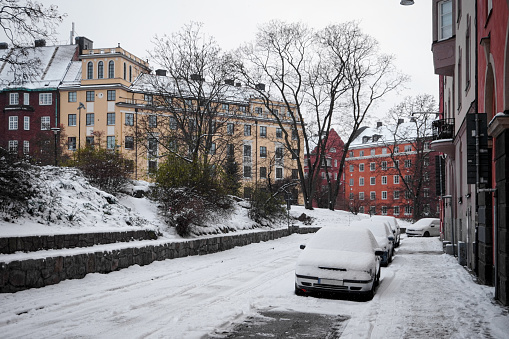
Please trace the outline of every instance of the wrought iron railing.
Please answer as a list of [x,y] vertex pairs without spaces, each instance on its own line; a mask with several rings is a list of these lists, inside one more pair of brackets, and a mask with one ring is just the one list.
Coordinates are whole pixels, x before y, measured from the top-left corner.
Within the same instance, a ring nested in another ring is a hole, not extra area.
[[432,125],[433,129],[433,140],[449,139],[453,139],[454,137],[454,118],[445,118],[447,119],[442,119],[434,121],[433,121]]

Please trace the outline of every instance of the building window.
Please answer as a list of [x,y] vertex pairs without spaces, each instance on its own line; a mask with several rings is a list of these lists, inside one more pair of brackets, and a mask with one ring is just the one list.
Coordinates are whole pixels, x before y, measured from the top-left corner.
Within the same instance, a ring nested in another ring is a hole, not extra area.
[[24,103],[22,104],[26,105],[29,105],[30,103],[30,93],[24,93]]
[[394,167],[397,169],[399,169],[399,160],[395,160],[394,163]]
[[364,200],[365,197],[364,192],[359,192],[359,200]]
[[28,116],[24,116],[24,130],[30,130],[30,117]]
[[407,184],[410,184],[412,179],[412,176],[410,175],[406,175],[405,174],[404,179]]
[[382,215],[386,216],[387,214],[388,209],[387,206],[382,206]]
[[51,105],[52,103],[52,93],[40,93],[39,96],[39,105]]
[[349,165],[349,170],[350,172],[354,172],[354,165]]
[[[153,95],[148,94],[144,94],[144,100],[146,104],[150,106],[153,105]],[[190,100],[186,100],[187,103],[188,101],[188,107],[192,107],[192,101]]]
[[89,102],[94,102],[95,100],[95,91],[86,91],[86,101]]
[[370,177],[370,185],[376,185],[376,177]]
[[277,168],[276,169],[276,179],[282,179],[283,177],[283,169],[279,167]]
[[352,178],[350,179],[349,180],[349,184],[350,186],[354,186],[354,179]]
[[115,136],[107,136],[107,149],[115,149]]
[[370,155],[373,156],[376,154],[376,150],[375,149],[371,149],[370,151]]
[[383,185],[387,185],[387,176],[382,176],[381,180],[382,184]]
[[445,0],[447,1],[442,1],[438,3],[438,14],[439,18],[438,23],[439,27],[438,32],[439,33],[438,40],[444,40],[452,37],[453,24],[452,15],[452,0]]
[[410,159],[408,159],[404,161],[404,164],[405,168],[408,168],[412,166],[412,160]]
[[23,140],[23,152],[24,154],[28,154],[30,150],[30,146],[29,141],[25,140],[24,142]]
[[376,164],[375,162],[371,162],[370,165],[370,171],[375,171],[376,169]]
[[251,145],[243,145],[243,153],[244,157],[246,157],[251,158],[251,152],[252,154]]
[[239,106],[238,108],[240,113],[245,114],[247,110],[246,106]]
[[86,139],[86,145],[92,147],[93,149],[94,143],[94,136],[87,136]]
[[103,61],[99,61],[98,64],[98,79],[103,79],[104,77],[104,65]]
[[148,172],[150,175],[154,175],[157,171],[157,160],[149,160],[148,163]]
[[365,155],[363,150],[362,149],[359,153],[359,156],[362,157]]
[[424,197],[428,198],[430,195],[430,189],[428,188],[424,188],[423,191],[423,197]]
[[68,102],[77,102],[77,93],[75,92],[68,92]]
[[125,136],[125,143],[124,145],[125,149],[133,149],[134,147],[134,137],[132,136]]
[[107,125],[115,125],[115,113],[107,113]]
[[86,116],[86,125],[89,126],[94,126],[94,113],[87,113]]
[[260,137],[264,137],[263,138],[267,137],[267,127],[265,126],[260,126]]
[[9,122],[8,129],[11,130],[17,130],[18,128],[18,116],[9,116]]
[[234,134],[234,124],[232,123],[227,123],[227,135],[231,135],[230,136]]
[[395,184],[399,184],[400,180],[399,179],[399,175],[394,175],[393,178],[393,183]]
[[395,146],[393,150],[394,153],[399,153],[399,146]]
[[394,191],[393,194],[393,198],[396,199],[400,199],[400,191]]
[[326,179],[326,173],[325,172],[321,172],[321,177],[322,179]]
[[387,200],[387,191],[382,191],[382,200]]
[[132,82],[132,66],[129,66],[129,82]]
[[116,99],[116,90],[107,90],[107,100],[110,101],[115,101]]
[[113,78],[115,77],[114,67],[115,65],[114,66],[114,61],[110,60],[108,64],[108,78],[112,79]]
[[376,192],[372,191],[370,193],[370,200],[376,200]]
[[299,175],[298,169],[292,169],[292,179],[298,179]]
[[68,114],[68,126],[76,126],[77,121],[77,117],[76,114]]
[[292,129],[292,140],[297,140],[298,138],[298,131],[294,129]]
[[334,167],[338,167],[338,161],[336,158],[334,161]]
[[349,157],[354,157],[354,151],[350,151],[349,153]]
[[405,146],[404,147],[404,152],[410,152],[412,151],[412,147],[411,145],[407,145]]
[[359,209],[359,213],[364,213],[365,209],[364,210],[364,206],[360,206]]
[[404,214],[407,215],[411,215],[412,213],[412,207],[408,205],[404,207],[406,208],[405,209]]
[[387,154],[387,148],[385,147],[383,148],[382,149],[382,154]]
[[266,158],[267,156],[267,148],[264,146],[260,146],[260,158]]
[[9,105],[18,105],[19,103],[19,93],[10,93],[9,96]]
[[68,137],[68,150],[76,150],[76,137]]
[[393,209],[393,213],[394,215],[398,215],[400,214],[400,210],[399,206],[394,206]]
[[126,80],[127,80],[127,69],[125,61],[123,64],[123,79]]
[[260,178],[264,179],[267,178],[267,168],[265,167],[260,167]]
[[148,153],[149,157],[157,157],[158,153],[158,142],[156,138],[149,138],[148,141]]
[[387,161],[382,161],[381,165],[382,169],[383,170],[387,170]]
[[244,166],[243,170],[243,174],[244,178],[251,178],[251,171],[252,173],[251,168],[252,170],[251,166]]
[[244,136],[251,136],[251,125],[244,125]]
[[41,117],[41,130],[50,130],[50,117],[48,116],[45,116]]
[[283,137],[282,134],[283,136],[282,129],[280,128],[276,128],[276,139],[277,137],[279,139]]
[[359,164],[359,170],[360,172],[364,172],[365,166],[365,164]]
[[260,115],[264,114],[263,113],[263,108],[261,107],[255,107],[255,114]]
[[282,159],[283,157],[283,148],[281,147],[277,147],[275,150],[275,155],[276,159]]
[[405,198],[406,200],[410,200],[412,197],[411,191],[407,190],[405,192]]
[[352,191],[349,195],[349,199],[352,200],[354,199],[354,194]]
[[156,128],[157,126],[157,116],[155,115],[149,115],[148,118],[148,124],[150,128]]
[[364,177],[359,177],[359,186],[364,186]]
[[125,116],[125,125],[128,126],[133,126],[134,124],[134,114],[132,113],[126,113]]
[[87,79],[93,79],[93,64],[90,60],[87,64]]
[[17,153],[18,151],[18,141],[16,140],[9,140],[8,143],[8,151],[12,153]]

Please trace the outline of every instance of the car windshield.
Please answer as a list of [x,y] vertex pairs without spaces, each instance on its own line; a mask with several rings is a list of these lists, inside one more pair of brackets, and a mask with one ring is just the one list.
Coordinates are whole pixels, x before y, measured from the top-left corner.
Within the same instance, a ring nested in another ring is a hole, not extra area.
[[349,229],[337,227],[327,227],[320,230],[314,235],[306,247],[313,249],[339,250],[343,251],[362,252],[366,252],[373,253],[374,246],[368,234],[361,230]]

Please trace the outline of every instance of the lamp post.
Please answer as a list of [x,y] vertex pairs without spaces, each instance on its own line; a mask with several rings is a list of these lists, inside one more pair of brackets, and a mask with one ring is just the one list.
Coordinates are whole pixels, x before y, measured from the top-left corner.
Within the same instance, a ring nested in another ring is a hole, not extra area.
[[60,128],[56,127],[51,128],[52,132],[53,130],[54,136],[54,165],[57,166],[58,166],[57,156],[58,140],[58,133],[60,132]]

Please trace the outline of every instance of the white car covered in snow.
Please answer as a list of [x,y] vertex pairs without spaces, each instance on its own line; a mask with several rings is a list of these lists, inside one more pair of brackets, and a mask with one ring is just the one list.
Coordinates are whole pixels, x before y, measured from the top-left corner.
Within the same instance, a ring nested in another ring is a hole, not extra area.
[[351,227],[361,228],[362,227],[366,228],[372,232],[379,246],[383,252],[381,259],[381,266],[388,266],[392,259],[394,252],[394,236],[387,221],[382,220],[368,219],[365,219],[352,222]]
[[440,236],[440,218],[422,218],[407,228],[406,231],[407,236],[420,236],[424,237],[435,236]]
[[380,220],[388,222],[391,229],[393,233],[395,238],[394,242],[394,246],[395,248],[399,246],[400,244],[400,235],[401,233],[399,224],[396,218],[392,216],[388,216],[376,215],[371,217],[372,220]]
[[352,293],[365,295],[369,298],[373,297],[376,285],[380,282],[380,264],[382,252],[378,247],[378,243],[373,235],[369,230],[361,228],[344,227],[323,227],[313,236],[307,245],[300,245],[303,250],[297,261],[295,271],[295,294],[300,295],[317,292]]

